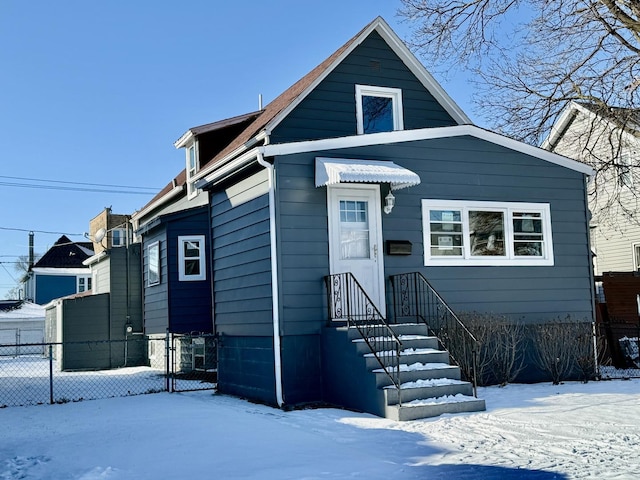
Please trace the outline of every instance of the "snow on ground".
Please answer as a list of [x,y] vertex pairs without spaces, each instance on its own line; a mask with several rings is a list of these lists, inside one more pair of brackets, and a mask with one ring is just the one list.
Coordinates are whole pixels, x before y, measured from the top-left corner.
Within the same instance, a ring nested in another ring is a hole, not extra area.
[[487,401],[487,412],[440,416],[434,419],[398,422],[336,409],[312,409],[287,412],[210,392],[164,393],[62,404],[0,409],[0,479],[69,479],[90,480],[215,478],[222,479],[444,479],[449,480],[504,479],[544,480],[557,479],[632,479],[640,477],[640,380],[569,383],[557,386],[545,384],[481,388],[478,393]]

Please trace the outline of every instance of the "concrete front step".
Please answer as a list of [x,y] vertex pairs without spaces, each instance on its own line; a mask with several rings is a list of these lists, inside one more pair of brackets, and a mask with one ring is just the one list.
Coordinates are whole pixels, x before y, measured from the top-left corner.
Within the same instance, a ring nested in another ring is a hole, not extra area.
[[[461,376],[459,367],[450,365],[445,363],[415,363],[413,364],[401,364],[399,375],[401,384],[422,380],[441,378],[447,378],[456,380],[460,380]],[[376,377],[376,386],[379,388],[393,384],[387,373],[381,368],[372,370]]]
[[473,397],[460,395],[415,400],[401,405],[387,405],[385,413],[385,417],[395,420],[403,421],[434,417],[447,413],[458,413],[484,411],[486,408],[484,400]]
[[[449,356],[448,352],[429,348],[411,348],[400,351],[400,362],[406,364],[423,363],[449,363]],[[380,361],[386,366],[395,364],[396,358],[396,351],[383,351],[385,352],[368,353],[364,354],[365,361],[368,369],[372,370],[380,368]]]
[[[384,387],[384,393],[387,405],[404,404],[416,400],[427,398],[436,398],[448,396],[453,396],[461,394],[469,397],[473,396],[473,387],[471,383],[453,379],[445,378],[439,378],[427,380],[419,380],[415,382],[409,382],[401,385],[400,392],[396,387],[392,385]],[[400,402],[398,397],[399,393],[402,401]]]
[[[399,338],[402,344],[401,346],[402,350],[430,348],[436,350],[440,348],[436,337],[425,336],[421,335],[401,335]],[[397,344],[393,341],[391,337],[376,337],[370,342],[375,344],[377,350],[393,350]],[[371,350],[364,339],[360,338],[351,339],[356,347],[358,352],[363,355],[371,352]]]
[[[406,323],[404,324],[390,324],[389,327],[396,335],[413,335],[430,336],[428,328],[425,324]],[[343,327],[347,332],[349,338],[353,340],[361,338],[361,335],[358,329],[354,325],[349,327]],[[368,330],[376,333],[376,335],[383,335],[386,330],[386,327],[382,325],[377,325]]]

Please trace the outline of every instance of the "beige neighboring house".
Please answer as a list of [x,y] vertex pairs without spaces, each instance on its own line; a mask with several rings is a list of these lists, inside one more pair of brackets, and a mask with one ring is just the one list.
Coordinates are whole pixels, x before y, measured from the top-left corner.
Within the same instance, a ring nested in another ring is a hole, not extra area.
[[589,187],[589,206],[592,216],[590,224],[592,248],[595,254],[594,263],[595,276],[606,272],[627,272],[640,270],[640,208],[639,200],[634,193],[640,190],[640,177],[636,171],[640,158],[640,111],[625,109],[604,109],[591,104],[571,102],[559,118],[542,147],[549,150],[588,164],[600,172],[591,181]]

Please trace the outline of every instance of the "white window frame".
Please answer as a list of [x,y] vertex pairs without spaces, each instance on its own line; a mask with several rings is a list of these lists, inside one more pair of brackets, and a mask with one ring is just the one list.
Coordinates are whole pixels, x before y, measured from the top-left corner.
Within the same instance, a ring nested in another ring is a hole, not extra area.
[[91,274],[86,276],[80,276],[76,277],[76,293],[83,293],[87,291],[90,291],[92,287],[92,278]]
[[402,96],[402,90],[397,88],[362,85],[355,85],[356,106],[357,128],[357,134],[364,134],[364,124],[362,98],[365,96],[380,97],[388,98],[392,99],[393,121],[393,131],[404,130]]
[[[193,235],[189,236],[178,236],[178,259],[179,281],[199,281],[206,280],[206,264],[205,235]],[[199,242],[199,251],[200,255],[197,257],[185,257],[184,252],[184,245],[188,242]],[[186,260],[193,260],[197,259],[199,263],[199,274],[187,274],[185,264]]]
[[[186,178],[188,198],[194,198],[198,193],[192,178],[196,175],[199,165],[198,146],[198,142],[196,141],[190,145],[186,149]],[[194,163],[192,167],[191,163],[191,152],[193,152],[193,157]]]
[[[424,253],[424,263],[428,266],[554,266],[553,244],[550,211],[550,205],[545,203],[500,202],[442,200],[422,199],[422,208]],[[472,256],[470,250],[469,211],[489,211],[502,212],[504,220],[504,242],[505,256]],[[463,245],[461,256],[431,256],[431,237],[430,210],[451,210],[460,211],[461,215]],[[514,249],[513,213],[540,213],[542,222],[542,256],[515,256]]]
[[[111,230],[111,247],[121,247],[126,246],[126,238],[127,230],[124,228],[116,228]],[[116,242],[116,232],[118,233],[117,237],[119,242]]]
[[634,270],[635,271],[640,271],[640,243],[637,242],[632,244],[632,254],[634,265],[633,264]]
[[[161,242],[157,241],[152,243],[147,246],[147,285],[150,286],[159,285],[161,282],[161,269],[160,260],[161,256],[160,247],[160,243]],[[155,272],[152,272],[152,256],[155,257]],[[155,275],[156,279],[152,281],[152,273],[156,274]],[[155,249],[155,253],[153,252]]]

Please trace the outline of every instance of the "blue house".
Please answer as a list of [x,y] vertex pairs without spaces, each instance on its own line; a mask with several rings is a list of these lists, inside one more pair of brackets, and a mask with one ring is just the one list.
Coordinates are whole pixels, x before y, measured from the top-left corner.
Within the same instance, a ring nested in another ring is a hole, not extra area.
[[[475,126],[380,17],[376,19],[308,74],[262,110],[190,130],[175,145],[186,150],[189,194],[207,193],[207,233],[203,232],[212,291],[212,324],[218,336],[218,390],[283,407],[320,401],[401,419],[485,408],[455,365],[449,365],[449,354],[432,337],[433,323],[459,312],[487,312],[534,324],[567,315],[589,324],[594,318],[585,183],[592,169],[580,163]],[[160,273],[177,246],[158,240]],[[205,131],[214,137],[205,150],[193,140]]]
[[94,254],[92,242],[73,242],[63,234],[54,244],[35,264],[31,265],[23,280],[24,299],[40,305],[44,305],[56,298],[83,292],[91,290],[91,271],[83,262]]

